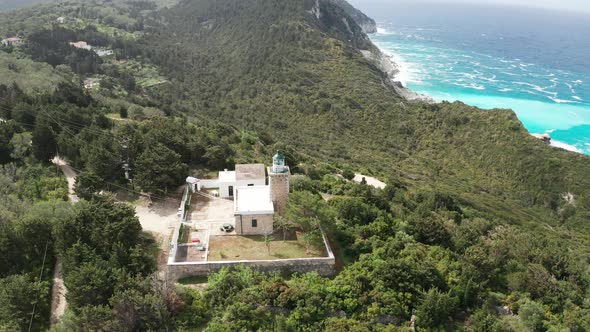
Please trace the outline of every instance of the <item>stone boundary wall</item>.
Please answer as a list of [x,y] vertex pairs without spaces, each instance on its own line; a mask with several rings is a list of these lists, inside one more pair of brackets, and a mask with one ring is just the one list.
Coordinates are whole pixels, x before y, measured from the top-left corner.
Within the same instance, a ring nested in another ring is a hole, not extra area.
[[249,266],[255,270],[266,273],[282,273],[286,272],[293,273],[302,273],[315,272],[322,276],[332,276],[336,273],[335,266],[335,257],[329,245],[324,233],[322,231],[322,237],[327,250],[328,257],[305,258],[293,259],[271,260],[264,260],[252,261],[248,260],[240,261],[219,261],[197,262],[187,262],[177,263],[169,260],[168,267],[168,274],[167,279],[172,282],[176,282],[180,279],[188,277],[204,277],[216,272],[225,267],[230,267],[240,265],[244,265]]
[[174,282],[187,277],[205,277],[220,270],[225,267],[230,267],[240,265],[244,265],[249,266],[258,271],[268,273],[278,272],[279,273],[287,272],[294,273],[299,273],[316,272],[320,275],[325,276],[331,276],[335,274],[335,258],[331,257],[322,257],[320,258],[311,258],[257,261],[227,261],[192,263],[178,263],[168,264],[168,280]]

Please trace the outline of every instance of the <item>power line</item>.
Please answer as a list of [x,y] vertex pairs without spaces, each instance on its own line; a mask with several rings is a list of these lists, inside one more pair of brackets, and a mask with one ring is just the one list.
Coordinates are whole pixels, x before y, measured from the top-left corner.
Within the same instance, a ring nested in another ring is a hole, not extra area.
[[[54,122],[58,120],[79,131],[86,130],[87,132],[94,133],[99,135],[103,135],[115,138],[119,138],[118,136],[112,133],[105,130],[101,130],[91,127],[90,125],[77,122],[71,120],[65,119],[54,114],[53,116],[49,115],[46,111],[43,112]],[[1,108],[0,109],[1,110],[13,112],[19,112],[21,111],[28,114],[33,116],[37,116],[38,114],[30,110],[26,110],[24,109],[20,110]]]
[[[44,267],[46,259],[48,248],[48,247],[50,240],[48,239],[46,243],[44,257],[43,256],[42,266],[40,274],[38,283],[40,283],[42,279],[43,275]],[[37,305],[36,301],[33,305],[33,308],[29,324],[28,331],[30,332],[32,327],[32,323],[34,318],[36,309],[36,303]],[[39,292],[37,296],[37,300],[39,300],[41,289],[39,289]]]
[[[105,183],[113,186],[127,191],[133,193],[137,194],[141,196],[145,196],[148,194],[128,188],[111,182],[105,181],[103,182]],[[151,194],[148,196],[153,197],[160,200],[165,200],[178,202],[182,202],[182,200],[177,199],[172,196],[168,196],[168,197]],[[68,165],[69,167],[78,172],[83,172],[83,171],[74,167],[70,165]]]

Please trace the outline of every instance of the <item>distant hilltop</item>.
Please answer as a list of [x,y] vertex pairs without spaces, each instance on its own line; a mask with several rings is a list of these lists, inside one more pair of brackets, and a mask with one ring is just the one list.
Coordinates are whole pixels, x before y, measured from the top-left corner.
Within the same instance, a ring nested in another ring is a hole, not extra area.
[[50,0],[0,0],[0,12],[15,9],[21,7],[28,6],[41,3],[46,3],[52,1]]

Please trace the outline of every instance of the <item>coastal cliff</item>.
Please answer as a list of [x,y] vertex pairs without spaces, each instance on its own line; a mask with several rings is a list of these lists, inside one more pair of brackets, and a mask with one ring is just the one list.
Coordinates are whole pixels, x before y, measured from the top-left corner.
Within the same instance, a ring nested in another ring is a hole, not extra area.
[[364,33],[368,34],[377,32],[377,26],[375,20],[374,20],[350,4],[345,0],[329,0],[333,3],[337,5],[345,11],[356,23],[363,31]]
[[405,87],[397,78],[400,71],[400,67],[391,56],[384,53],[372,43],[367,34],[377,32],[376,22],[344,0],[308,0],[306,3],[306,10],[316,20],[320,23],[320,29],[341,40],[350,44],[385,75],[383,84],[387,86],[398,95],[409,101],[421,101],[432,103],[433,99],[430,97],[416,93]]

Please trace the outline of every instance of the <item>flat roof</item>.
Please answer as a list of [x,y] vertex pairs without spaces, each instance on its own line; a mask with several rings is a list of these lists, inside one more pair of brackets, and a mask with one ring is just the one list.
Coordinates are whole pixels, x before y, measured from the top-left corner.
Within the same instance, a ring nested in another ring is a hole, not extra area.
[[235,200],[235,213],[243,215],[254,214],[274,214],[274,207],[270,198],[270,186],[251,186],[249,187],[240,187],[236,189]]
[[236,182],[236,172],[234,171],[220,171],[219,174],[218,181],[224,183],[232,183]]
[[266,176],[264,164],[237,164],[236,167],[236,180],[252,180],[265,179]]

